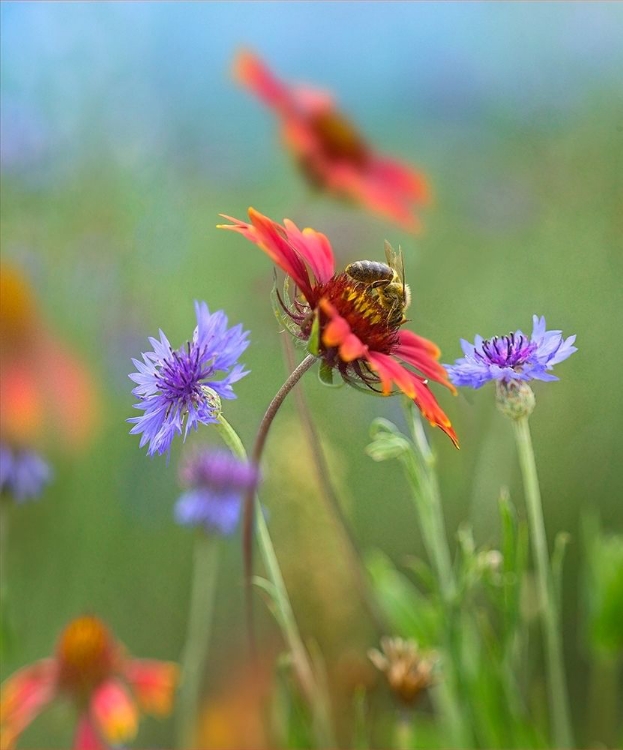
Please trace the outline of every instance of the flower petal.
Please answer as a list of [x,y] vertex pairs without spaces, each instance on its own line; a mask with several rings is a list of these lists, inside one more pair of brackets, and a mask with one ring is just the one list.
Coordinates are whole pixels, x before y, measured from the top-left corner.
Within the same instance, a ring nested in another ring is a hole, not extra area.
[[119,682],[115,680],[108,680],[101,684],[95,691],[92,697],[90,705],[91,714],[96,724],[107,741],[113,744],[119,744],[134,737],[138,727],[138,709],[125,687]]
[[249,207],[250,224],[222,214],[223,218],[233,221],[234,225],[217,225],[217,228],[226,229],[238,232],[250,241],[256,244],[287,274],[292,278],[308,301],[312,298],[312,292],[308,269],[300,256],[287,239],[287,231],[277,223],[253,209]]
[[324,327],[322,333],[322,344],[330,348],[333,347],[338,347],[338,353],[341,360],[346,363],[351,362],[366,355],[368,348],[352,331],[348,323],[338,312],[334,305],[324,298],[319,301],[319,306],[323,313],[329,317],[329,321]]
[[234,78],[240,83],[255,93],[263,103],[278,110],[288,109],[292,104],[292,95],[288,87],[279,81],[259,58],[251,52],[244,50],[238,54],[234,62],[233,70]]
[[46,704],[52,700],[55,695],[56,665],[54,659],[45,659],[23,668],[12,675],[3,683],[0,698],[0,733],[3,743],[2,747],[11,748],[16,739],[39,713]]
[[373,211],[397,223],[411,233],[420,229],[420,222],[411,209],[409,196],[396,191],[391,185],[376,177],[365,168],[343,162],[329,162],[324,167],[324,178],[327,188],[339,194],[350,197]]
[[367,359],[371,367],[379,376],[385,394],[389,395],[394,383],[406,395],[414,401],[425,418],[434,426],[440,427],[450,438],[456,447],[459,447],[458,439],[451,425],[450,421],[438,404],[434,396],[424,381],[416,375],[405,368],[388,355],[377,352],[368,352]]
[[84,714],[80,717],[74,739],[73,750],[107,750],[106,744],[102,741],[96,728],[91,718],[88,714]]
[[408,370],[390,356],[379,352],[368,352],[366,357],[372,368],[379,376],[384,394],[389,395],[392,390],[392,385],[395,383],[401,391],[411,399],[415,398],[416,391],[412,379]]
[[177,664],[170,662],[163,662],[155,660],[140,660],[134,659],[128,661],[125,666],[124,675],[134,692],[141,709],[147,713],[164,716],[171,712],[174,691],[179,678],[179,668]]
[[306,228],[301,232],[291,220],[285,219],[284,224],[289,242],[310,267],[317,281],[324,284],[335,274],[335,262],[331,244],[325,235],[310,228]]
[[449,380],[447,371],[441,364],[436,361],[440,355],[440,350],[434,343],[408,330],[403,329],[399,333],[399,343],[394,350],[395,354],[419,370],[427,377],[442,384],[454,393],[457,391]]

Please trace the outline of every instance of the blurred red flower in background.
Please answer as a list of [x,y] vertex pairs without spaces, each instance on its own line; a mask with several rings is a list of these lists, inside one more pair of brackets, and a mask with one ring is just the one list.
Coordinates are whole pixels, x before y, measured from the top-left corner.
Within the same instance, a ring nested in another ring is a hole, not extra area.
[[173,694],[178,677],[178,667],[174,663],[130,658],[121,644],[115,640],[103,622],[94,616],[83,616],[70,622],[62,633],[54,657],[40,660],[17,671],[3,683],[0,701],[1,750],[10,750],[19,736],[39,713],[52,701],[64,697],[74,702],[79,718],[73,747],[79,750],[105,750],[109,743],[116,746],[134,737],[138,728],[139,711],[161,716],[170,713]]
[[260,100],[274,110],[280,120],[282,137],[311,184],[341,198],[349,199],[376,213],[396,222],[410,231],[418,230],[420,223],[413,209],[428,202],[429,190],[425,177],[415,169],[380,154],[373,150],[356,129],[337,109],[330,94],[300,86],[290,86],[278,80],[257,56],[246,51],[239,54],[234,63],[234,77],[257,95]]
[[29,283],[17,268],[3,263],[0,272],[0,410],[2,414],[0,429],[0,441],[19,448],[42,444],[46,436],[65,449],[72,450],[80,448],[93,433],[99,419],[99,406],[95,386],[87,368],[47,327],[45,319],[38,309]]

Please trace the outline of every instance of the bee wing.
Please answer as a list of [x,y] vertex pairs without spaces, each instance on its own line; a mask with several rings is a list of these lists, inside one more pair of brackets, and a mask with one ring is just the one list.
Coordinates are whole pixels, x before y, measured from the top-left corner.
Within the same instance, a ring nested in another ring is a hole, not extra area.
[[397,252],[386,239],[385,244],[385,253],[388,265],[398,274],[403,286],[403,302],[405,309],[409,306],[410,300],[410,292],[407,285],[405,283],[404,259],[401,247],[399,246]]
[[400,247],[398,253],[394,250],[390,243],[386,239],[384,246],[387,263],[393,270],[398,270],[398,262],[402,257]]

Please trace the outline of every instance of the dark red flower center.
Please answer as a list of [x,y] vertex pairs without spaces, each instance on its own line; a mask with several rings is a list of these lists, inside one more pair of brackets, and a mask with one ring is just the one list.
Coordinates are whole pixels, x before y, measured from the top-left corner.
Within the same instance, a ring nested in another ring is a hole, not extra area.
[[384,299],[382,291],[369,284],[357,281],[344,272],[333,277],[318,289],[318,296],[327,299],[347,322],[352,332],[365,345],[374,351],[390,354],[398,342],[398,330],[400,326],[392,322],[391,306]]
[[344,161],[359,167],[363,166],[368,158],[368,147],[353,125],[339,113],[333,110],[324,110],[313,114],[310,118],[311,128],[318,140],[323,155],[330,161]]

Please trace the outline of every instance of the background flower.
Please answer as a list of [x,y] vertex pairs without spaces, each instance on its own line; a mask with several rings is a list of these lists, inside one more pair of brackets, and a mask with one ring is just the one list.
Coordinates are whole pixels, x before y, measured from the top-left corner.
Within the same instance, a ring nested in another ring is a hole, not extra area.
[[428,202],[428,185],[423,175],[407,165],[378,154],[355,128],[337,109],[330,94],[301,86],[290,86],[277,79],[257,56],[249,52],[243,52],[237,56],[234,68],[236,78],[260,98],[262,102],[272,108],[280,119],[283,140],[293,154],[304,174],[313,186],[358,203],[370,210],[393,220],[412,231],[419,227],[419,221],[414,212],[414,207]]
[[15,449],[4,443],[0,443],[0,493],[5,493],[11,496],[18,502],[37,498],[41,493],[52,477],[52,472],[49,466],[41,456],[36,451]]
[[190,429],[196,429],[199,423],[217,423],[221,398],[235,399],[232,385],[248,373],[237,360],[249,344],[248,335],[240,324],[229,329],[226,315],[221,310],[211,314],[205,303],[195,302],[197,323],[192,340],[174,351],[164,333],[160,330],[160,340],[149,338],[154,350],[143,354],[143,362],[133,359],[137,371],[129,376],[137,385],[131,392],[141,400],[134,407],[145,412],[142,416],[128,419],[134,425],[130,434],[141,434],[140,448],[149,442],[148,455],[167,453],[175,435],[184,433],[184,440]]
[[140,712],[163,716],[170,712],[178,670],[176,664],[151,660],[139,660],[129,657],[121,644],[115,641],[104,623],[94,616],[84,616],[71,621],[61,634],[54,657],[38,661],[16,672],[3,683],[1,695],[1,731],[4,750],[12,748],[16,739],[51,701],[67,695],[74,703],[79,716],[74,745],[77,750],[103,750],[110,745],[118,745],[132,739],[136,733]]
[[195,451],[184,460],[180,469],[181,482],[189,488],[178,500],[175,510],[176,521],[184,525],[200,526],[209,532],[214,532],[227,535],[233,533],[239,521],[241,510],[242,497],[247,490],[258,485],[259,479],[259,471],[256,466],[248,462],[240,460],[227,451],[204,448]]

